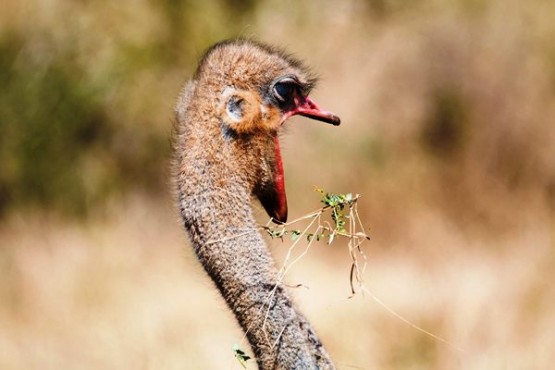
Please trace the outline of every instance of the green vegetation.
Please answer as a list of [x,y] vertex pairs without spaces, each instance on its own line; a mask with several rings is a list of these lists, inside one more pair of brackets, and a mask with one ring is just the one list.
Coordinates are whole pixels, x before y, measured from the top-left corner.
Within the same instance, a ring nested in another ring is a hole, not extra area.
[[[403,197],[402,190],[389,185],[409,182],[419,189],[410,196],[417,202],[434,202],[460,221],[510,224],[506,209],[496,207],[509,199],[526,202],[532,193],[540,193],[551,209],[555,208],[552,134],[555,65],[552,41],[555,34],[549,16],[553,7],[540,1],[508,5],[500,1],[405,2],[392,0],[349,2],[336,9],[333,4],[265,2],[222,0],[196,2],[167,0],[137,4],[130,2],[59,3],[51,8],[32,1],[10,2],[0,20],[0,217],[10,210],[38,207],[67,215],[83,215],[95,205],[102,207],[106,200],[136,189],[156,197],[167,192],[167,174],[173,101],[183,81],[191,74],[202,51],[215,41],[236,36],[258,37],[301,52],[324,76],[326,88],[316,90],[341,117],[351,111],[340,130],[325,130],[312,124],[310,139],[301,135],[291,141],[311,140],[316,157],[304,152],[305,161],[325,163],[327,176],[301,165],[305,177],[331,188],[349,188],[385,199]],[[335,21],[341,33],[343,54],[327,50],[318,39],[332,30]],[[372,173],[372,189],[368,189],[364,175]],[[297,164],[287,161],[294,180]],[[352,177],[353,169],[362,176]]]
[[246,364],[248,363],[246,362],[252,358],[246,354],[246,352],[241,349],[240,348],[238,344],[233,345],[233,350],[235,357],[241,366],[245,369],[247,368]]
[[[191,71],[200,52],[212,42],[232,35],[237,14],[248,14],[254,3],[225,1],[200,4],[175,1],[166,1],[150,5],[145,19],[124,19],[128,11],[135,18],[133,4],[123,4],[109,11],[103,2],[88,6],[60,5],[52,19],[33,12],[24,14],[29,19],[17,25],[6,21],[0,31],[0,217],[9,210],[21,207],[39,207],[69,215],[83,215],[95,205],[102,205],[108,197],[133,189],[142,189],[154,195],[166,191],[169,147],[170,106],[177,93],[180,84]],[[201,13],[222,15],[216,24],[213,17],[198,17]],[[146,30],[129,30],[129,27],[139,27],[142,22],[148,23]],[[170,79],[176,79],[170,88],[166,82]],[[64,13],[72,14],[67,20]]]
[[[370,240],[370,236],[366,233],[365,228],[359,216],[357,203],[360,197],[357,193],[354,197],[351,193],[344,194],[327,192],[320,188],[314,190],[320,194],[323,207],[287,223],[278,225],[273,225],[271,220],[261,228],[265,230],[272,239],[277,238],[283,240],[289,233],[292,243],[289,249],[284,263],[279,272],[280,280],[284,277],[287,271],[306,254],[314,242],[325,240],[329,246],[336,241],[336,236],[343,238],[347,241],[346,245],[351,262],[349,281],[352,295],[365,290],[363,277],[366,266],[367,258],[362,246],[365,241]],[[306,239],[306,249],[296,258],[292,257],[294,251],[300,241]],[[303,229],[291,229],[290,226],[304,224]]]

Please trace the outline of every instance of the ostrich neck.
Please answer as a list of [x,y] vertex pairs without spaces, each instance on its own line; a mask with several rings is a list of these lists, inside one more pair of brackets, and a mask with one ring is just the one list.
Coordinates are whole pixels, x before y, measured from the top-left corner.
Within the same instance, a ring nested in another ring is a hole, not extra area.
[[[178,186],[180,212],[199,260],[216,285],[246,334],[257,360],[260,369],[334,369],[333,365],[308,321],[297,311],[278,280],[273,261],[255,222],[249,202],[251,196],[247,181],[229,171],[229,161],[220,160],[216,157],[207,158],[198,153],[206,153],[206,148],[197,152],[192,148],[179,159]],[[222,143],[218,143],[218,153],[222,153]]]

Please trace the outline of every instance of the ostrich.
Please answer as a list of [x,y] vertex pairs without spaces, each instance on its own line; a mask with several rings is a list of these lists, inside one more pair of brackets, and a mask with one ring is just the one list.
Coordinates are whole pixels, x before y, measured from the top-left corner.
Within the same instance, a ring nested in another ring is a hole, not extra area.
[[294,306],[288,294],[278,280],[275,266],[254,219],[249,200],[252,195],[257,197],[269,215],[279,224],[287,220],[287,206],[278,132],[286,119],[297,114],[336,125],[340,124],[340,118],[319,108],[307,95],[316,82],[301,62],[279,50],[264,44],[247,40],[231,40],[216,44],[207,51],[201,60],[192,80],[186,83],[179,96],[176,107],[174,177],[180,215],[198,258],[218,289],[244,331],[261,369],[335,369],[332,361],[308,321]]

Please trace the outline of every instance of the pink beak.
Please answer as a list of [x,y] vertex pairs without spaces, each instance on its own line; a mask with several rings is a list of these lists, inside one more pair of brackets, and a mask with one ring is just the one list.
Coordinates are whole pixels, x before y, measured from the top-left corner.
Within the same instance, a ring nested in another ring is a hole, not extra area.
[[312,101],[309,97],[295,97],[295,104],[294,108],[285,113],[284,121],[288,118],[294,115],[300,115],[317,120],[332,124],[336,126],[340,125],[340,118],[334,114],[330,112],[320,109],[316,103]]

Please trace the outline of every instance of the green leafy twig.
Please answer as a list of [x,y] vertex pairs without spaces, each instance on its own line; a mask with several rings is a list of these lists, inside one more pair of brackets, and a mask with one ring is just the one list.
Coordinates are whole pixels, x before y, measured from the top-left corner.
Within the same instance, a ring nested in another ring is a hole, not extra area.
[[252,358],[246,354],[243,350],[241,350],[238,344],[236,344],[233,346],[233,350],[235,357],[244,369],[246,369],[246,362]]
[[[314,241],[318,242],[324,240],[330,245],[339,237],[348,238],[348,248],[352,263],[349,276],[352,294],[362,290],[363,284],[362,276],[366,265],[366,257],[361,248],[363,242],[370,239],[364,229],[357,210],[357,205],[360,195],[349,193],[344,194],[327,192],[317,187],[315,191],[320,194],[323,207],[315,211],[290,222],[276,226],[272,225],[270,220],[263,228],[271,238],[277,238],[283,241],[289,236],[293,242],[287,254],[283,265],[279,273],[280,282],[289,268],[305,255]],[[290,261],[293,250],[301,239],[307,239],[307,247],[296,260]],[[303,230],[289,228],[294,225],[306,220],[311,220],[308,226]]]
[[[277,225],[273,225],[271,218],[266,225],[260,226],[272,239],[279,239],[283,241],[287,238],[292,241],[277,276],[277,280],[273,290],[268,294],[268,303],[271,301],[279,285],[284,285],[283,280],[291,268],[306,255],[313,244],[322,241],[329,245],[340,239],[346,239],[349,253],[352,263],[349,273],[349,279],[352,295],[365,291],[363,276],[367,261],[366,255],[361,247],[363,242],[370,239],[366,232],[358,214],[357,205],[360,195],[330,193],[318,188],[315,189],[321,196],[322,207],[292,221]],[[247,361],[251,358],[235,344],[234,349],[234,355],[244,369]],[[304,249],[293,259],[293,253],[302,241],[306,242]],[[270,309],[270,303],[264,308],[266,312],[262,330],[266,334],[265,328]],[[304,228],[297,227],[304,222],[309,222]],[[272,346],[278,344],[279,336],[274,343],[269,342]],[[300,284],[296,286],[304,286]]]

